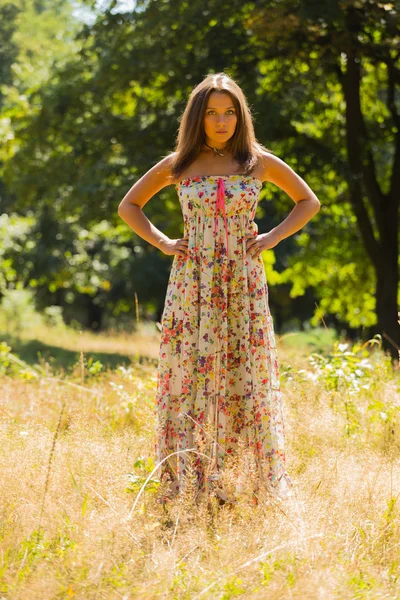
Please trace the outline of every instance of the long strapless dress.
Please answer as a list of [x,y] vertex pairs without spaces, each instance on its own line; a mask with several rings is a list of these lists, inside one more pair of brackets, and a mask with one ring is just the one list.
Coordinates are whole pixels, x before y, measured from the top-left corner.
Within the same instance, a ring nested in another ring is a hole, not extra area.
[[[203,492],[210,480],[217,478],[229,456],[234,456],[240,446],[248,449],[253,460],[258,490],[263,487],[278,498],[292,495],[293,483],[285,468],[285,433],[277,351],[268,300],[268,289],[262,257],[246,256],[246,234],[258,235],[258,228],[254,220],[262,181],[250,175],[192,176],[176,184],[184,220],[184,236],[188,236],[188,256],[175,255],[171,268],[162,317],[156,400],[156,434],[155,453],[160,481],[169,480],[170,497],[184,489],[189,459],[194,470],[199,492]],[[243,470],[237,480],[243,482]]]

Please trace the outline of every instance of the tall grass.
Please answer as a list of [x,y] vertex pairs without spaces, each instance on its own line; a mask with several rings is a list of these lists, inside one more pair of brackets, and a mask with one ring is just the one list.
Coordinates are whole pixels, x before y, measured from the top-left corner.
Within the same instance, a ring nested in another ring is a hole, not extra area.
[[[156,366],[137,362],[111,370],[90,361],[87,334],[81,334],[75,368],[63,377],[52,372],[50,364],[37,363],[32,370],[6,343],[0,347],[0,508],[0,597],[16,600],[64,598],[217,599],[244,598],[278,600],[289,598],[319,599],[400,598],[399,519],[400,467],[400,439],[399,432],[400,390],[399,373],[393,371],[377,340],[363,346],[335,342],[327,351],[311,353],[278,341],[286,432],[287,467],[296,484],[293,497],[279,503],[264,495],[255,506],[250,495],[243,494],[235,504],[220,504],[214,496],[201,503],[194,502],[189,476],[185,494],[163,505],[157,501],[161,488],[154,474],[154,403],[156,384]],[[118,347],[118,337],[111,340],[114,348]]]

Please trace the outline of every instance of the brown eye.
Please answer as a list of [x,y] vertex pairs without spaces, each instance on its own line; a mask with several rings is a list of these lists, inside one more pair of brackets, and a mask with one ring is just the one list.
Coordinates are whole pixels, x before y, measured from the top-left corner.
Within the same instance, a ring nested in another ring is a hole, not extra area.
[[[225,112],[228,112],[233,113],[235,112],[231,109],[227,109],[229,110]],[[216,111],[210,110],[212,111],[208,111],[207,114],[210,114]]]

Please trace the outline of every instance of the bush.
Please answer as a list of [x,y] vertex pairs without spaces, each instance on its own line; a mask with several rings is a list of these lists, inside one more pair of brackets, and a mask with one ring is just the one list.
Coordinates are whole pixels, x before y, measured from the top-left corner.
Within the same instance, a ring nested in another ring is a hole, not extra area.
[[61,329],[65,328],[66,326],[63,319],[63,307],[56,305],[52,305],[45,308],[44,311],[44,317],[43,315],[44,320],[47,325]]
[[42,316],[35,310],[34,297],[33,292],[27,289],[4,289],[0,307],[4,328],[7,333],[13,335],[18,335],[23,331],[32,327],[42,324]]

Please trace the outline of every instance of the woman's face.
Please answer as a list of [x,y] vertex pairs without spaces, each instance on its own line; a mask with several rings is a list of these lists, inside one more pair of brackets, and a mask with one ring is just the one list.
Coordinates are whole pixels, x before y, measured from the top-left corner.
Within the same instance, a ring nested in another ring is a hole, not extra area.
[[204,118],[204,130],[207,144],[219,148],[223,148],[235,132],[238,117],[232,99],[229,94],[222,92],[217,92],[213,91],[209,96]]

